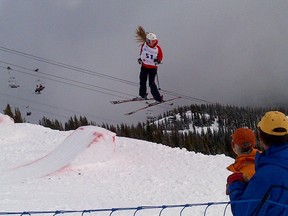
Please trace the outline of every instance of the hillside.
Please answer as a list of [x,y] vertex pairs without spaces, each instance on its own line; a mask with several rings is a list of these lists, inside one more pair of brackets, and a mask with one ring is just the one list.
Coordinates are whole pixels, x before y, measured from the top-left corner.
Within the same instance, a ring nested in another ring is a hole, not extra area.
[[[129,125],[125,124],[115,125],[103,124],[99,125],[95,122],[91,122],[84,116],[73,116],[63,125],[58,119],[49,119],[44,117],[39,121],[40,125],[53,129],[62,130],[74,130],[81,126],[90,125],[100,126],[114,132],[119,136],[132,138],[154,142],[163,144],[170,147],[184,148],[188,150],[209,155],[224,154],[231,157],[235,156],[230,146],[230,137],[233,131],[239,127],[248,127],[256,131],[258,121],[265,112],[269,110],[278,110],[287,113],[287,108],[279,107],[240,107],[227,105],[213,104],[193,104],[189,106],[179,107],[164,113],[156,118],[150,119],[146,122],[140,122],[136,125]],[[4,113],[10,116],[18,123],[25,122],[19,109],[15,109],[14,113],[8,105],[4,111]]]
[[[110,142],[99,137],[84,151],[80,151],[76,158],[66,165],[65,168],[51,174],[43,176],[39,173],[45,164],[34,169],[30,178],[17,179],[13,178],[5,182],[2,181],[1,193],[3,198],[0,202],[0,210],[5,211],[70,210],[140,206],[145,205],[161,205],[195,203],[215,201],[228,201],[225,191],[226,177],[229,173],[226,168],[233,160],[223,155],[209,156],[193,152],[189,152],[184,149],[172,148],[150,142],[115,136],[115,148],[112,154],[105,154],[108,152],[96,144],[101,141],[104,145]],[[41,126],[24,123],[6,124],[1,123],[0,128],[1,145],[0,160],[0,168],[1,172],[0,179],[12,170],[17,173],[24,165],[29,166],[50,155],[64,143],[71,142],[72,146],[76,142],[68,138],[77,131],[57,131]],[[190,215],[196,213],[202,216],[206,206],[194,208],[188,208],[183,215]],[[61,155],[55,161],[65,158],[74,148],[61,148]],[[101,128],[88,126],[98,134],[109,133],[108,137],[114,134]],[[81,139],[76,139],[78,143],[89,142],[90,137],[89,133],[83,136],[80,131]],[[221,206],[220,211],[213,207],[209,215],[215,215],[218,211],[222,214],[225,206]],[[175,215],[173,210],[166,209],[164,216]],[[142,215],[151,215],[151,210],[147,213]],[[127,215],[127,211],[122,214],[116,215]],[[101,155],[102,160],[98,160]],[[159,209],[154,211],[159,213]]]

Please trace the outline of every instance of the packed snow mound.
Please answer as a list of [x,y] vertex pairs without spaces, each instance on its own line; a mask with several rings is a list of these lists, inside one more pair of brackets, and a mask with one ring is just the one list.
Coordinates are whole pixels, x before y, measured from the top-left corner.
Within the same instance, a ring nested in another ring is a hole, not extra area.
[[[84,126],[79,128],[73,132],[53,151],[40,158],[31,161],[25,164],[20,165],[15,168],[6,171],[2,171],[0,175],[0,183],[7,183],[8,179],[17,182],[23,181],[29,179],[37,178],[49,175],[55,173],[56,171],[67,170],[66,168],[72,168],[76,165],[82,165],[86,163],[90,163],[101,162],[109,160],[112,156],[114,151],[115,138],[115,134],[105,129],[99,127],[93,126]],[[41,143],[37,144],[41,146]]]
[[15,124],[14,123],[14,121],[10,116],[6,115],[0,113],[0,126],[3,125]]
[[[91,142],[86,147],[81,154],[76,154],[77,156],[73,159],[71,163],[71,167],[75,166],[92,164],[94,163],[101,162],[105,162],[111,159],[115,150],[115,136],[116,134],[100,127],[92,126],[84,126],[86,127],[81,127],[75,131],[77,132],[72,134],[65,140],[68,143],[72,143],[77,141],[85,143]],[[86,133],[90,134],[93,137],[86,136],[87,140],[88,141],[82,139],[84,138],[78,135],[83,134],[82,130],[86,130]]]

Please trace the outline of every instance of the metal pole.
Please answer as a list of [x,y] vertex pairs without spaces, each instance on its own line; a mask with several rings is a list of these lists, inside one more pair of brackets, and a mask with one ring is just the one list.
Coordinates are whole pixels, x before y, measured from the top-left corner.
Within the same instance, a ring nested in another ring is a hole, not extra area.
[[159,81],[158,73],[156,74],[157,78],[158,90],[161,90],[160,86]]

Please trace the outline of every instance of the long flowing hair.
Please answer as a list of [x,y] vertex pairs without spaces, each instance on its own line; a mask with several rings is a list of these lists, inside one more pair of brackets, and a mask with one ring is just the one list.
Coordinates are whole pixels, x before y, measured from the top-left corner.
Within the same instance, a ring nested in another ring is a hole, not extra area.
[[142,44],[146,41],[146,34],[147,34],[144,28],[140,25],[136,28],[136,36],[135,34],[136,41],[137,43]]

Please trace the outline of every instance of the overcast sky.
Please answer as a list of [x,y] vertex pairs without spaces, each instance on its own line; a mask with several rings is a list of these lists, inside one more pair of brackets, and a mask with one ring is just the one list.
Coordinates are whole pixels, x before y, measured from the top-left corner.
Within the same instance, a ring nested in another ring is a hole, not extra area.
[[[286,0],[240,0],[183,0],[179,1],[169,0],[145,1],[129,0],[0,0],[0,68],[1,72],[0,87],[0,102],[1,110],[9,103],[13,107],[18,107],[25,113],[28,105],[32,115],[25,118],[32,122],[36,122],[44,116],[53,119],[66,119],[74,114],[86,116],[90,120],[99,123],[106,122],[110,124],[138,122],[145,120],[146,112],[141,112],[129,117],[123,114],[144,105],[140,103],[117,105],[112,105],[108,101],[138,96],[138,86],[139,66],[137,62],[139,47],[134,38],[136,26],[142,25],[146,31],[156,33],[164,53],[163,63],[159,68],[159,81],[161,89],[190,97],[215,103],[249,106],[287,105],[288,91],[287,81],[288,57],[288,4]],[[44,76],[41,80],[45,83],[46,88],[40,96],[34,94],[37,79]],[[12,89],[8,87],[9,76],[15,76],[20,88]],[[185,98],[179,100],[175,105],[190,105],[200,101]],[[162,105],[152,110],[155,115],[172,108],[166,105]],[[162,92],[165,99],[172,98],[169,94]],[[32,73],[35,68],[39,68],[38,74]],[[9,65],[13,70],[7,71]],[[42,59],[51,61],[44,63]],[[72,65],[78,68],[72,70]]]

